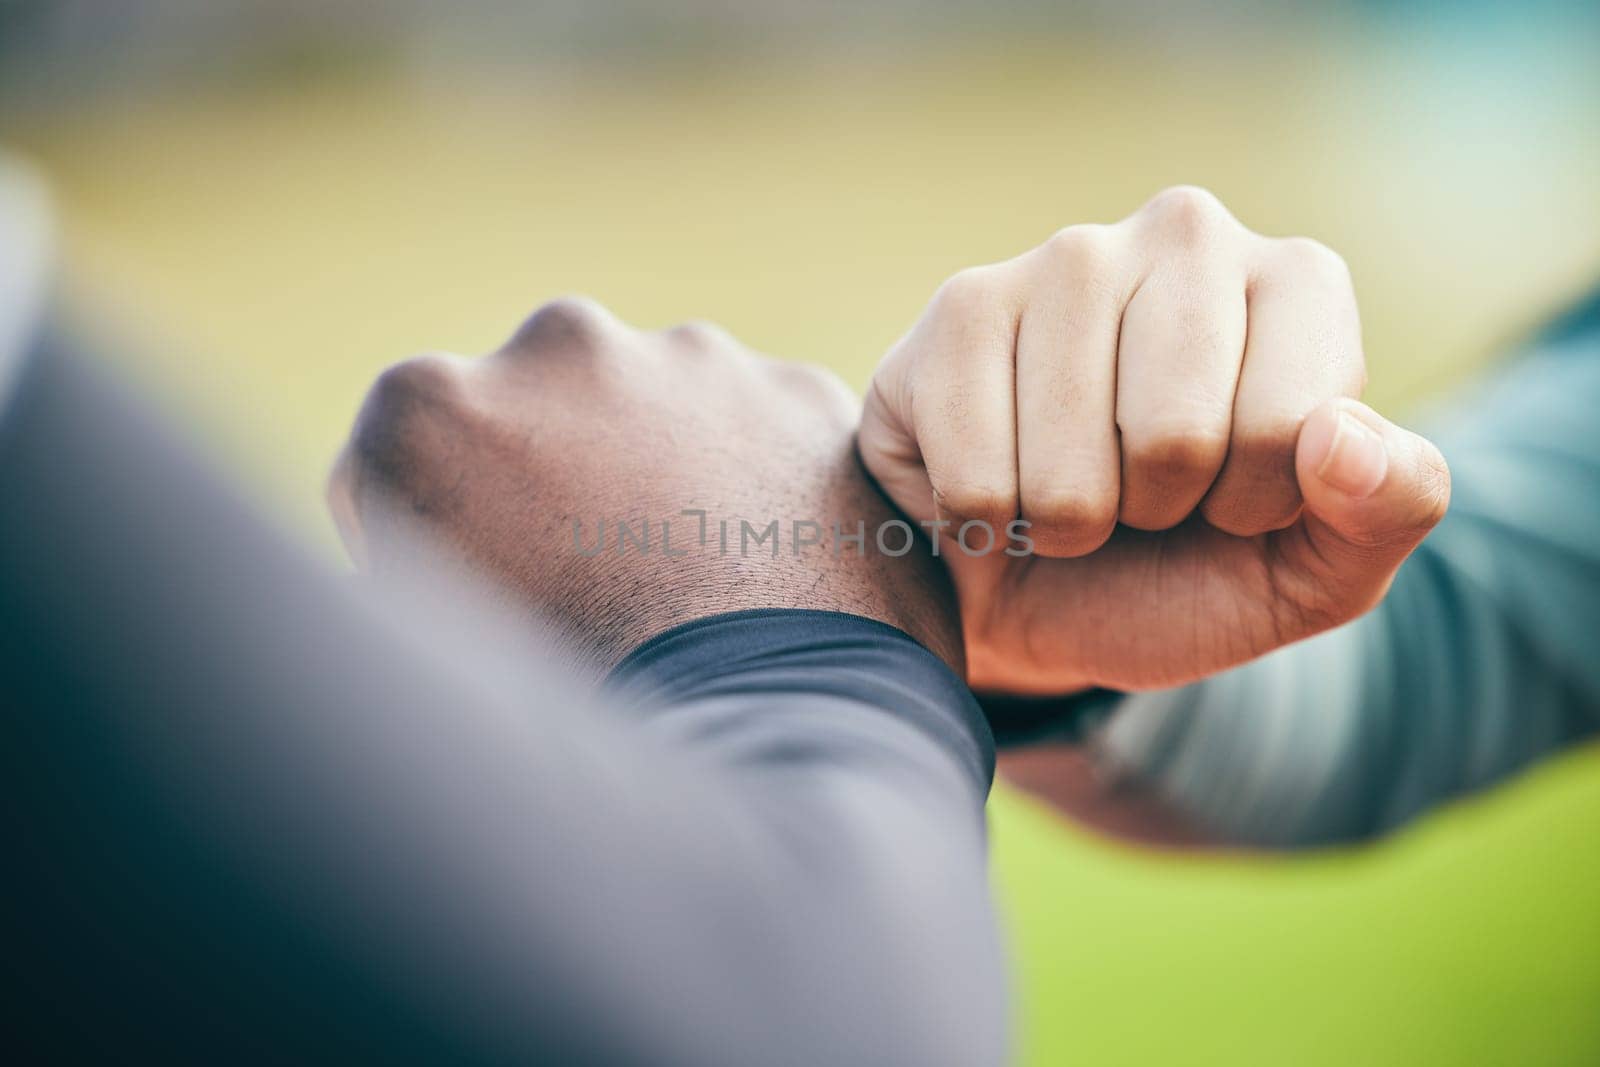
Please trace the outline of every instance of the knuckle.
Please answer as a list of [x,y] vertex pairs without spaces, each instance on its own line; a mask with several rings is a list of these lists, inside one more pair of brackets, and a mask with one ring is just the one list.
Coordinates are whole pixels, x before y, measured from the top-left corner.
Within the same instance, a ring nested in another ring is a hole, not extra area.
[[1087,534],[1108,533],[1115,524],[1118,512],[1118,499],[1114,492],[1085,492],[1059,486],[1050,486],[1031,489],[1025,487],[1022,494],[1021,516],[1035,526],[1046,530],[1077,531]]
[[934,304],[941,313],[962,320],[972,319],[987,313],[1002,300],[1002,290],[1000,280],[995,271],[988,267],[971,267],[958,272],[943,283],[935,295]]
[[367,393],[367,405],[377,417],[386,421],[402,421],[432,414],[454,406],[460,400],[461,384],[457,369],[449,358],[441,355],[428,354],[411,358],[395,364],[380,372]]
[[1212,427],[1164,427],[1131,435],[1125,434],[1126,452],[1129,463],[1148,475],[1179,477],[1208,473],[1218,467],[1227,450],[1228,442],[1226,434]]
[[1281,424],[1252,428],[1236,434],[1230,442],[1226,461],[1213,489],[1202,502],[1201,514],[1211,526],[1233,536],[1246,537],[1285,528],[1299,515],[1302,504],[1295,468],[1295,454],[1298,436],[1297,426],[1285,421]]
[[1116,262],[1116,242],[1110,227],[1096,224],[1081,224],[1067,227],[1057,231],[1040,247],[1052,266],[1071,274],[1099,275],[1110,269]]
[[414,481],[438,454],[432,443],[459,417],[465,403],[459,371],[447,357],[430,355],[409,359],[383,370],[368,390],[352,432],[350,456],[358,478],[395,486]]
[[991,484],[931,478],[935,502],[942,515],[953,520],[978,520],[986,522],[997,529],[1016,515],[1016,503],[1014,494]]
[[1143,210],[1163,229],[1181,243],[1191,244],[1205,241],[1232,222],[1232,217],[1219,198],[1206,189],[1191,185],[1180,185],[1165,189],[1150,200]]
[[591,352],[597,350],[614,322],[613,317],[598,301],[582,296],[564,296],[543,304],[524,320],[512,338],[512,347],[532,352],[550,348],[574,349]]
[[1351,274],[1347,263],[1341,255],[1328,246],[1314,239],[1306,237],[1291,237],[1279,239],[1278,258],[1284,269],[1298,277],[1341,288],[1351,288]]
[[672,327],[667,333],[670,340],[689,351],[706,352],[727,348],[737,343],[731,334],[721,326],[704,319],[691,319]]
[[1070,226],[1059,231],[1041,245],[1039,251],[1049,283],[1054,287],[1064,288],[1073,307],[1086,314],[1112,314],[1120,311],[1119,295],[1128,279],[1128,272],[1118,239],[1112,227],[1092,224]]
[[1289,486],[1257,487],[1247,493],[1227,493],[1210,495],[1202,502],[1201,513],[1208,524],[1221,532],[1237,537],[1250,537],[1286,528],[1298,517],[1302,504],[1297,488]]
[[1285,420],[1277,423],[1247,428],[1234,435],[1229,445],[1229,465],[1240,468],[1257,480],[1281,480],[1288,484],[1296,484],[1295,457],[1300,428],[1300,422]]

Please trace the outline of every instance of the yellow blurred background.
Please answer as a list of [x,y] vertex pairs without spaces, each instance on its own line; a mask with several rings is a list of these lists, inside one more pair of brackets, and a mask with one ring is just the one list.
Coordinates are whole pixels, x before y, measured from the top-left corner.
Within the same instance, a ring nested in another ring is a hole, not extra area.
[[[1584,5],[1298,5],[1267,18],[1247,5],[1213,21],[1155,3],[1143,21],[991,20],[983,7],[943,15],[935,33],[879,22],[787,48],[782,27],[738,46],[548,50],[537,58],[314,52],[237,70],[213,56],[202,79],[146,78],[77,90],[71,72],[10,82],[2,139],[44,170],[59,201],[69,293],[133,375],[184,417],[271,511],[334,559],[320,483],[366,384],[384,364],[425,349],[477,352],[496,345],[528,309],[561,292],[586,292],[643,327],[709,317],[770,353],[829,364],[857,386],[943,278],[963,266],[1013,255],[1071,222],[1119,218],[1166,184],[1202,183],[1261,232],[1311,234],[1344,253],[1358,282],[1375,403],[1400,414],[1478,364],[1600,274],[1600,20]],[[1024,1063],[1600,1062],[1600,906],[1596,906],[1600,758],[1579,752],[1484,800],[1460,806],[1375,849],[1286,860],[1141,854],[1095,840],[1004,789],[992,806],[1000,888],[1016,953]]]
[[526,311],[560,292],[588,292],[641,326],[706,316],[773,354],[828,363],[857,385],[944,277],[965,265],[1013,255],[1071,222],[1118,219],[1166,184],[1208,185],[1253,229],[1313,235],[1345,253],[1360,287],[1376,402],[1405,406],[1600,273],[1600,45],[1560,24],[1461,30],[1431,23],[1384,28],[1323,17],[1271,33],[1240,26],[1237,40],[1123,36],[947,34],[897,47],[712,62],[696,56],[544,67],[406,71],[370,64],[104,95],[11,118],[7,138],[44,165],[60,198],[71,279],[111,330],[137,344],[134,370],[198,414],[301,527],[325,533],[317,485],[363,386],[383,364],[427,348],[474,352],[495,345]]

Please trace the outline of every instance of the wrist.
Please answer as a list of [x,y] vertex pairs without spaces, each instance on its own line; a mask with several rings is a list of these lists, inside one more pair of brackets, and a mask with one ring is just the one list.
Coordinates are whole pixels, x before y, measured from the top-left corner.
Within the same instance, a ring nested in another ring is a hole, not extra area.
[[915,552],[899,558],[875,557],[870,547],[863,554],[833,556],[831,548],[817,557],[720,559],[708,564],[685,566],[667,587],[637,598],[643,608],[620,624],[607,642],[606,666],[617,663],[628,650],[665,631],[704,618],[737,612],[796,611],[837,613],[874,621],[906,633],[959,675],[964,674],[965,664],[954,598],[942,573]]

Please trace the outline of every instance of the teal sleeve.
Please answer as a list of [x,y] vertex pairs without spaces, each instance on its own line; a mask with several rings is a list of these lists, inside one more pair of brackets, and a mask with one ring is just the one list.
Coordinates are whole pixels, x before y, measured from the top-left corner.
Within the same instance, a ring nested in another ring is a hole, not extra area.
[[1282,846],[1361,838],[1390,829],[1448,798],[1492,784],[1600,727],[1600,341],[1599,298],[1559,331],[1473,388],[1424,428],[1443,449],[1453,474],[1453,504],[1446,519],[1403,566],[1386,601],[1360,620],[1195,685],[1129,697],[1093,742],[1112,772],[1152,786],[1183,812],[1230,839]]

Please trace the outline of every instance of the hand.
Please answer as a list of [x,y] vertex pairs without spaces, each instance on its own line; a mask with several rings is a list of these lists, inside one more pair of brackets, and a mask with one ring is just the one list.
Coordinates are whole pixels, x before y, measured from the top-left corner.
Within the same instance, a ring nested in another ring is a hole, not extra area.
[[[1015,260],[961,272],[941,287],[923,317],[886,357],[872,383],[859,432],[860,455],[880,485],[910,518],[942,526],[941,552],[956,582],[973,686],[1024,693],[1066,692],[1092,684],[1133,690],[1186,683],[1351,619],[1379,601],[1401,562],[1443,515],[1449,496],[1449,473],[1437,449],[1355,401],[1366,383],[1356,304],[1343,260],[1314,241],[1264,238],[1245,229],[1208,192],[1175,187],[1116,226],[1072,226]],[[966,521],[981,520],[999,533],[1016,517],[1026,520],[1036,554],[1014,559],[999,550],[968,556],[949,537]]]
[[[851,444],[859,403],[838,379],[818,369],[757,357],[721,330],[696,323],[654,334],[634,330],[588,300],[563,300],[542,307],[495,354],[473,362],[434,355],[390,367],[372,387],[330,484],[330,505],[357,564],[377,570],[409,563],[398,547],[407,528],[420,525],[565,631],[604,669],[653,633],[699,616],[746,608],[789,607],[837,610],[871,617],[906,630],[952,665],[959,665],[959,639],[948,581],[925,552],[893,557],[830,544],[831,524],[872,529],[894,513],[861,470]],[[648,540],[620,543],[620,522]],[[776,538],[751,542],[777,520]]]

